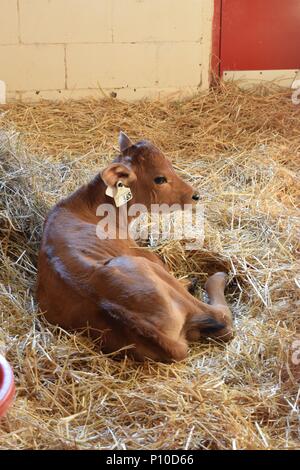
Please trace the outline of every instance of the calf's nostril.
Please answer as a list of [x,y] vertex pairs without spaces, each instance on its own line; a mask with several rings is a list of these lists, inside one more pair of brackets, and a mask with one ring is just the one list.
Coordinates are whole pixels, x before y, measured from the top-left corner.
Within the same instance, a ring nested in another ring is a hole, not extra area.
[[198,201],[200,199],[200,195],[198,193],[194,193],[192,197],[193,200]]

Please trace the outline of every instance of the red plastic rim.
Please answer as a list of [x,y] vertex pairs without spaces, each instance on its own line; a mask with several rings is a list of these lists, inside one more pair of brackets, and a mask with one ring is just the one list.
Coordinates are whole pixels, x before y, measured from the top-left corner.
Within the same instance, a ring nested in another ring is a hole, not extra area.
[[15,391],[14,378],[12,370],[9,364],[4,357],[0,354],[0,417],[4,415],[9,407],[13,399]]

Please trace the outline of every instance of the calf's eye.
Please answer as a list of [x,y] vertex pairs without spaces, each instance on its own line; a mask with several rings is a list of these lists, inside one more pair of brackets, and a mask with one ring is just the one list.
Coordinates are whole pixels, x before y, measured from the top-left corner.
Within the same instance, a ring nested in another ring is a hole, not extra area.
[[159,176],[154,179],[155,184],[163,184],[167,182],[167,181],[166,177],[162,176]]

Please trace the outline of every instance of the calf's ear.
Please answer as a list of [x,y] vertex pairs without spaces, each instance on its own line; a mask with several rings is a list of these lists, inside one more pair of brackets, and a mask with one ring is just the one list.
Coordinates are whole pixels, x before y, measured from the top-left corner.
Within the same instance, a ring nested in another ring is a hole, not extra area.
[[128,148],[132,146],[133,144],[129,137],[123,132],[121,131],[119,134],[119,145],[121,153],[125,152]]
[[118,181],[122,181],[125,186],[130,186],[130,184],[134,182],[137,178],[135,172],[127,165],[120,163],[112,163],[106,168],[102,171],[101,176],[106,185],[110,187],[115,187]]

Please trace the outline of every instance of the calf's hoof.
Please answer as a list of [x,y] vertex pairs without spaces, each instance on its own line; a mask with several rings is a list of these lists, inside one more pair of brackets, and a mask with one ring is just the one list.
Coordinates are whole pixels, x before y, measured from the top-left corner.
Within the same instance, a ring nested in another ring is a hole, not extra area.
[[208,278],[205,284],[205,289],[208,290],[213,287],[215,288],[219,288],[224,290],[226,285],[226,283],[228,276],[225,272],[217,272]]

